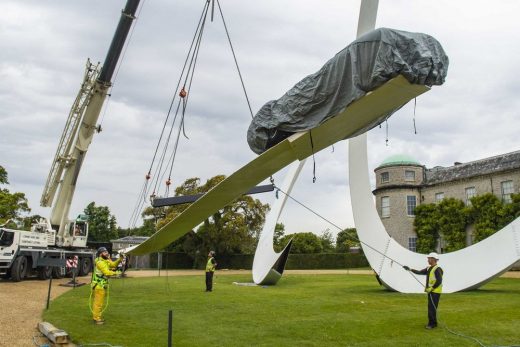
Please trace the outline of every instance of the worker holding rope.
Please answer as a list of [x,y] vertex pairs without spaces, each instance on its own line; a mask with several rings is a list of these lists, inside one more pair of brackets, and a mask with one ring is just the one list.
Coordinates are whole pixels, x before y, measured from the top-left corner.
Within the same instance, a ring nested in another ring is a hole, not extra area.
[[[120,257],[115,261],[111,260],[108,251],[105,247],[100,247],[97,252],[97,257],[94,262],[95,264],[91,284],[91,300],[93,295],[93,301],[90,300],[94,323],[98,325],[104,324],[104,319],[101,317],[108,304],[108,293],[109,287],[108,278],[111,277],[120,276],[121,272],[111,270],[116,268],[123,258],[125,256],[120,252]],[[107,305],[103,308],[105,301],[105,296],[107,299]]]
[[407,266],[403,266],[404,270],[410,271],[416,274],[426,275],[426,282],[425,291],[428,297],[428,323],[425,328],[430,329],[437,327],[437,310],[442,290],[443,270],[437,264],[439,257],[437,253],[433,252],[427,255],[427,260],[430,267],[420,270],[411,269]]

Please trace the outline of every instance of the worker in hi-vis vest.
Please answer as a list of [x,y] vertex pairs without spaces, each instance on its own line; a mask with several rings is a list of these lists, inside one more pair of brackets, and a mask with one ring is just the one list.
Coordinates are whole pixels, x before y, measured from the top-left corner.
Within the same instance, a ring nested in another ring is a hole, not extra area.
[[424,290],[427,294],[428,298],[428,324],[426,325],[426,329],[432,329],[437,327],[437,311],[440,298],[442,291],[443,272],[442,268],[437,265],[439,258],[438,253],[433,252],[427,255],[427,260],[429,265],[427,268],[420,270],[411,269],[407,266],[403,266],[404,270],[411,271],[416,274],[426,275],[426,285]]
[[103,308],[108,289],[108,277],[120,276],[121,272],[119,271],[113,271],[121,261],[124,256],[121,252],[120,258],[115,261],[112,261],[106,247],[100,247],[97,252],[98,255],[94,262],[94,270],[92,275],[91,288],[93,296],[92,310],[93,318],[95,324],[104,324],[104,319],[102,318]]
[[205,271],[206,271],[206,292],[210,292],[212,291],[213,283],[213,277],[216,267],[217,263],[214,257],[215,256],[215,252],[214,251],[210,251],[208,255],[208,258]]

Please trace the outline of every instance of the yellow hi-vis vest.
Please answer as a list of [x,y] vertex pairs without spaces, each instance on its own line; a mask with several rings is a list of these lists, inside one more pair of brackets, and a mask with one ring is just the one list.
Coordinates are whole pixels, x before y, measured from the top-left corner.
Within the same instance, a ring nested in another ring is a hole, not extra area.
[[212,257],[210,258],[209,258],[207,263],[206,266],[206,272],[214,272],[215,270],[215,266],[212,261],[214,258]]
[[108,284],[108,277],[117,274],[109,268],[116,268],[120,261],[120,259],[113,261],[106,259],[101,258],[103,257],[97,257],[94,262],[94,270],[92,274],[92,279],[91,284],[92,288],[96,288],[98,286],[105,289]]
[[[438,267],[438,265],[436,265],[432,267],[429,273],[427,280],[427,284],[428,288],[432,288],[434,284],[435,286],[436,281],[435,272]],[[432,292],[437,293],[442,293],[442,282],[438,287],[434,288],[433,288]]]

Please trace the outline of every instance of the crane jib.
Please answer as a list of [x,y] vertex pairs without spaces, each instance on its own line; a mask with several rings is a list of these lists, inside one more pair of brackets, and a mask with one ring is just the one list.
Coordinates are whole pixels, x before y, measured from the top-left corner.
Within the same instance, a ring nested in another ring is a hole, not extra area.
[[99,77],[99,81],[107,83],[110,83],[126,40],[126,38],[129,32],[137,10],[140,0],[128,0],[124,9],[122,12],[117,28],[108,51]]

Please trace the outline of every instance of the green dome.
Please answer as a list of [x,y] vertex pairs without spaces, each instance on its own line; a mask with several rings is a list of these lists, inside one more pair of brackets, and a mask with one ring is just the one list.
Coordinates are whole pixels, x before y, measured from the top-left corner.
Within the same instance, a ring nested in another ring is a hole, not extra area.
[[399,154],[397,155],[393,155],[385,159],[378,167],[394,166],[399,165],[412,165],[421,166],[421,164],[414,158],[408,155],[403,154]]

